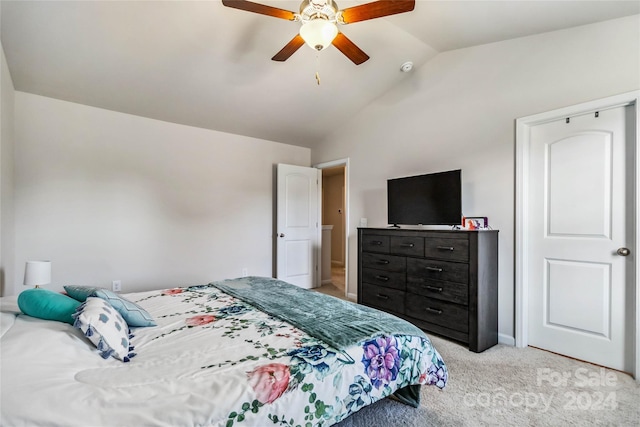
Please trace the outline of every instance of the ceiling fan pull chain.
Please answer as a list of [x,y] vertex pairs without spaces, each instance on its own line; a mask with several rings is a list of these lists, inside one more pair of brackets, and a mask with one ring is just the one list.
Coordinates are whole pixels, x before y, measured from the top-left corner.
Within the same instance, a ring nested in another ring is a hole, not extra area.
[[319,65],[319,55],[320,54],[316,53],[316,69],[315,78],[318,86],[319,85],[320,85]]

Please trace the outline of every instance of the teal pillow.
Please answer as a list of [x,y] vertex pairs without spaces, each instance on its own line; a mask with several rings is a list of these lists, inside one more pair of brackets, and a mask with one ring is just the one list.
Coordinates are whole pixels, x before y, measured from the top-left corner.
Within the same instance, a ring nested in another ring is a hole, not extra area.
[[34,288],[23,291],[18,297],[18,306],[22,312],[32,317],[48,320],[58,321],[68,323],[73,325],[74,321],[72,315],[80,305],[78,301],[65,295],[45,289],[39,288]]
[[91,295],[102,299],[108,302],[111,306],[117,310],[130,327],[139,327],[156,326],[156,323],[150,314],[144,309],[135,303],[117,294],[106,289],[99,289]]
[[90,296],[94,294],[95,292],[105,288],[86,286],[72,286],[64,286],[65,290],[70,297],[78,301],[83,302]]
[[83,303],[89,297],[95,296],[107,301],[118,311],[130,327],[139,327],[156,326],[156,323],[150,314],[143,308],[119,295],[104,288],[85,286],[63,286],[69,296]]

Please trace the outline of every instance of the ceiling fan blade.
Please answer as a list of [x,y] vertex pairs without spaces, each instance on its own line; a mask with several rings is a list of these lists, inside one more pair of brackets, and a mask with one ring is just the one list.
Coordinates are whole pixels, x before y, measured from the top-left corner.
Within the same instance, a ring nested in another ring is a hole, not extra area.
[[287,60],[294,53],[305,43],[301,36],[298,34],[286,45],[273,57],[272,56],[272,60],[282,62]]
[[412,11],[415,6],[415,0],[379,0],[373,2],[345,9],[341,11],[342,18],[341,22],[347,24],[391,15],[401,13]]
[[223,5],[232,8],[257,13],[274,17],[293,21],[295,18],[294,12],[249,1],[245,0],[222,0]]
[[357,65],[359,65],[369,59],[369,56],[352,42],[351,40],[346,37],[343,33],[339,32],[333,41],[332,44],[353,62]]

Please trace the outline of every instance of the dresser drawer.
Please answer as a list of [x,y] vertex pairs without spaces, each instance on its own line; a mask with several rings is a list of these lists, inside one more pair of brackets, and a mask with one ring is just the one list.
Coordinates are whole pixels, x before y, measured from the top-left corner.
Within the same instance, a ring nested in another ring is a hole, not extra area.
[[385,311],[389,311],[403,314],[405,310],[405,303],[404,299],[405,295],[403,291],[376,286],[367,284],[363,284],[362,289],[363,292],[362,299],[363,304],[377,308]]
[[467,263],[457,263],[428,259],[417,259],[407,258],[407,276],[412,279],[423,280],[432,280],[456,282],[466,284],[469,278],[469,268]]
[[419,278],[409,277],[407,280],[406,288],[408,292],[441,300],[448,301],[464,305],[468,305],[468,285],[462,283],[437,281],[424,278]]
[[362,256],[362,266],[365,268],[371,268],[394,272],[406,272],[406,258],[404,257],[387,255],[385,254],[363,253]]
[[390,252],[394,254],[413,256],[418,256],[422,257],[424,254],[424,238],[420,237],[410,237],[390,236]]
[[436,300],[432,298],[411,294],[407,294],[405,311],[407,316],[418,318],[424,321],[467,333],[468,331],[468,311],[466,307],[451,303]]
[[368,268],[362,268],[362,282],[365,283],[376,285],[387,288],[392,288],[404,291],[406,288],[406,279],[405,272],[392,272]]
[[362,245],[361,250],[364,252],[368,252],[389,253],[389,236],[371,235],[363,235],[361,245]]
[[469,241],[466,239],[440,238],[433,238],[431,239],[426,239],[425,246],[424,256],[428,258],[437,258],[446,260],[469,261]]

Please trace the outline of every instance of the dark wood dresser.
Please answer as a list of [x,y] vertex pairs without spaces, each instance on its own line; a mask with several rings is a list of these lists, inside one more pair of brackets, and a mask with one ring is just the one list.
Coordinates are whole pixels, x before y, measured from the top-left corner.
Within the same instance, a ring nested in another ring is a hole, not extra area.
[[472,352],[481,352],[498,343],[498,230],[464,231],[376,228],[358,228],[358,303],[386,311],[409,321],[422,329],[466,344]]

